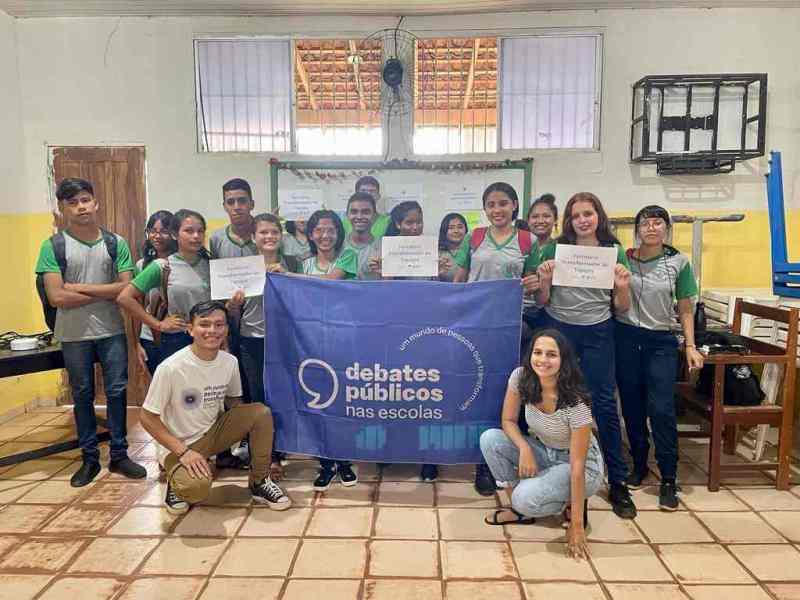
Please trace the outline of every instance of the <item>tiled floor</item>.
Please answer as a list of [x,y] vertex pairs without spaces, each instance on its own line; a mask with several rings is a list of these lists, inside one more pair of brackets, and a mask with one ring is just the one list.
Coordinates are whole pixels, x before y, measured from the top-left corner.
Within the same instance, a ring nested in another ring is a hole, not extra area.
[[[296,505],[283,513],[251,506],[241,473],[221,473],[208,502],[182,517],[170,517],[162,507],[164,484],[159,482],[152,441],[130,416],[130,453],[148,468],[148,480],[133,482],[111,475],[104,469],[93,486],[75,491],[67,479],[78,466],[76,452],[0,469],[0,599],[222,600],[249,597],[267,599],[452,600],[499,598],[506,600],[632,600],[641,598],[697,600],[800,600],[800,486],[778,493],[764,475],[729,481],[718,494],[705,489],[705,447],[701,442],[682,441],[682,490],[680,511],[670,514],[657,511],[657,482],[633,494],[641,513],[635,521],[618,520],[602,497],[591,499],[590,561],[578,562],[564,556],[564,531],[554,518],[529,526],[492,527],[483,524],[483,514],[500,503],[500,498],[481,498],[471,488],[469,467],[445,467],[437,484],[419,483],[416,468],[393,465],[380,478],[373,465],[359,465],[361,483],[355,488],[332,487],[325,495],[315,495],[309,486],[316,467],[311,461],[295,460],[288,466],[286,486]],[[29,413],[0,425],[0,456],[72,437],[71,415],[54,410]]]

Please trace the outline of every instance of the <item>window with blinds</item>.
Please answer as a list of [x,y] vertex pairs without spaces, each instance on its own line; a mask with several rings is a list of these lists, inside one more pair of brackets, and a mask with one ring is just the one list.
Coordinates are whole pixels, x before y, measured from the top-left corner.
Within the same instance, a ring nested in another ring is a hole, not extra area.
[[287,152],[292,150],[292,97],[291,41],[287,40],[263,39],[233,40],[196,40],[196,80],[199,147],[201,151],[216,152]]
[[500,145],[502,149],[589,149],[598,147],[597,135],[601,89],[600,81],[601,39],[599,34],[562,35],[502,38],[500,56]]

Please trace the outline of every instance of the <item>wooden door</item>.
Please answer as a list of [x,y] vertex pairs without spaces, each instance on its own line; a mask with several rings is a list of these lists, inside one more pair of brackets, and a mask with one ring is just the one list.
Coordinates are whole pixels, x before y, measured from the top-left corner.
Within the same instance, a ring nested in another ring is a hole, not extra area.
[[[139,259],[144,237],[146,218],[145,147],[56,147],[52,149],[53,163],[53,178],[56,184],[66,177],[79,177],[91,183],[99,203],[99,225],[120,235],[129,243],[134,263]],[[128,335],[129,381],[127,399],[129,405],[141,405],[144,399],[148,377],[140,368],[136,360],[136,342],[130,318],[126,316],[126,330]],[[105,398],[98,366],[96,380],[96,396],[98,402],[105,403]]]

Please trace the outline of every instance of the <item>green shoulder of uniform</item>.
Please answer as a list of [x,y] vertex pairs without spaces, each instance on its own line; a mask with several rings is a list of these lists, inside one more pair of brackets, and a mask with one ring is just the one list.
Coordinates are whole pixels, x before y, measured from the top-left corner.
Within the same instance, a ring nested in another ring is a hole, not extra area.
[[358,254],[351,248],[345,248],[336,261],[334,268],[344,271],[347,279],[352,279],[357,277],[358,271]]
[[698,295],[698,290],[696,280],[691,265],[687,260],[686,262],[680,271],[676,280],[675,288],[676,298],[680,300],[690,298]]
[[135,288],[143,294],[147,294],[151,290],[157,288],[161,285],[161,267],[158,260],[154,260],[148,265],[137,275],[133,279],[131,283]]
[[552,260],[555,258],[556,240],[550,242],[543,247],[539,249],[539,259],[540,263],[548,260]]
[[42,243],[35,269],[36,274],[51,272],[60,274],[61,270],[56,260],[52,243],[49,237],[42,242]]
[[629,271],[631,268],[624,249],[620,244],[616,244],[617,251],[617,264],[621,264],[626,267]]
[[540,252],[539,248],[535,245],[533,245],[529,253],[525,257],[524,265],[523,270],[523,275],[535,272],[541,262]]
[[469,270],[471,265],[471,259],[470,236],[466,235],[454,256],[455,264],[464,269]]
[[374,238],[378,239],[384,236],[391,222],[391,217],[387,214],[379,214],[376,219],[371,228],[371,233]]
[[135,270],[129,246],[126,240],[117,234],[117,258],[116,269],[118,273],[133,271]]

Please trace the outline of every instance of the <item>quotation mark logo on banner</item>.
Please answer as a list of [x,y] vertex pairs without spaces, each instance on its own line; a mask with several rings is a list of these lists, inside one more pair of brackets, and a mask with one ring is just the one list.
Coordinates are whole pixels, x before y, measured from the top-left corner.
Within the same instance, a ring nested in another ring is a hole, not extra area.
[[[339,385],[337,374],[329,364],[319,359],[310,358],[302,361],[298,368],[298,381],[301,387],[312,399],[306,404],[310,408],[321,410],[327,408],[333,404],[338,393]],[[315,366],[323,369],[329,373],[333,383],[330,395],[327,399],[321,402],[321,394],[318,392],[309,388],[304,379],[305,370],[307,366]]]

